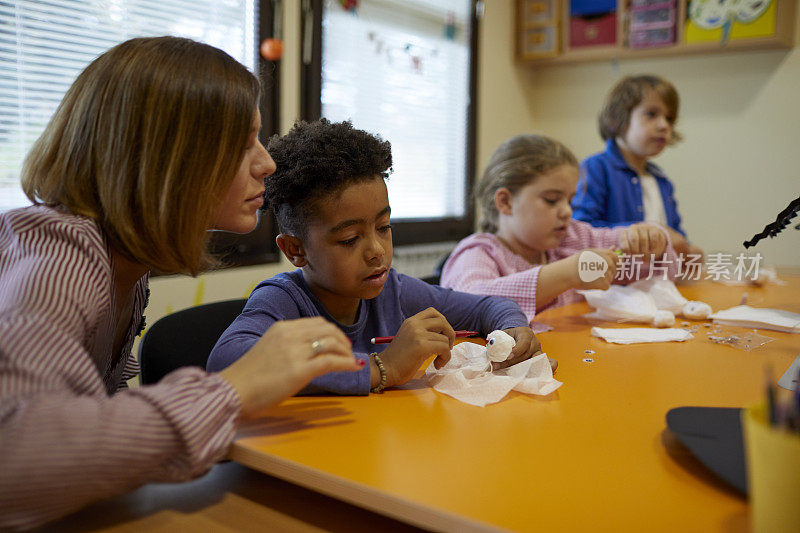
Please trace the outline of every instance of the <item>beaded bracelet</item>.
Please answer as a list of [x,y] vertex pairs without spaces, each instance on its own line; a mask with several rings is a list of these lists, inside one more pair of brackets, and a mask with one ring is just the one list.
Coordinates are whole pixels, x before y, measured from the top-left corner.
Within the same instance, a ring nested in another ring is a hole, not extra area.
[[380,373],[380,380],[379,384],[375,387],[371,389],[371,393],[382,393],[386,385],[387,380],[387,376],[385,368],[380,357],[377,353],[374,352],[369,355],[373,358]]

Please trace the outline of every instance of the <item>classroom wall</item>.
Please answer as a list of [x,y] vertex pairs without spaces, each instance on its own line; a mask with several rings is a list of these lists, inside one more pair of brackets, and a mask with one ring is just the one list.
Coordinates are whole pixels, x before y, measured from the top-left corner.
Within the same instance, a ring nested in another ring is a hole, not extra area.
[[[654,160],[673,181],[685,229],[691,240],[709,252],[723,251],[737,254],[743,250],[742,242],[757,233],[794,199],[800,196],[800,174],[798,167],[800,141],[800,48],[790,50],[741,52],[721,54],[698,54],[667,58],[602,62],[531,68],[534,73],[527,87],[533,114],[532,129],[560,139],[569,145],[580,159],[603,149],[603,143],[597,131],[596,117],[605,94],[622,75],[652,72],[669,79],[680,92],[681,102],[678,130],[684,135],[684,141],[668,149]],[[768,263],[800,268],[800,231],[789,228],[773,240],[763,241],[745,253],[760,252]]]
[[[800,192],[796,155],[800,150],[800,108],[797,88],[800,84],[800,50],[748,52],[720,55],[695,55],[670,58],[539,67],[518,64],[514,59],[514,0],[487,0],[479,37],[479,55],[477,163],[479,173],[495,147],[507,137],[522,132],[542,132],[566,142],[580,159],[603,148],[594,121],[604,94],[618,77],[627,73],[654,72],[669,78],[681,92],[682,106],[679,127],[686,140],[656,159],[675,183],[681,212],[691,239],[708,251],[741,251],[740,243],[760,230]],[[151,284],[151,300],[147,312],[149,323],[170,312],[205,302],[246,296],[259,281],[291,267],[285,260],[278,264],[225,270],[193,278],[174,276],[155,278]],[[285,2],[284,14],[285,55],[280,67],[283,80],[281,130],[287,132],[299,111],[300,2]],[[789,229],[777,238],[759,245],[757,249],[772,263],[800,268],[800,231]]]

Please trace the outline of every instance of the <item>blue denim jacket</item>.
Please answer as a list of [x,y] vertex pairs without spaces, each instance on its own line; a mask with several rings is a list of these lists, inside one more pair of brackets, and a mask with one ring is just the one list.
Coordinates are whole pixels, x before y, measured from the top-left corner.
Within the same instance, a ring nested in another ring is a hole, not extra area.
[[[612,227],[636,223],[644,221],[644,213],[641,184],[637,173],[625,160],[613,139],[608,139],[605,151],[586,158],[581,165],[581,175],[575,196],[572,201],[573,218],[587,222],[597,227]],[[654,176],[661,192],[668,226],[685,236],[677,209],[673,185],[658,166],[648,162],[647,171]]]

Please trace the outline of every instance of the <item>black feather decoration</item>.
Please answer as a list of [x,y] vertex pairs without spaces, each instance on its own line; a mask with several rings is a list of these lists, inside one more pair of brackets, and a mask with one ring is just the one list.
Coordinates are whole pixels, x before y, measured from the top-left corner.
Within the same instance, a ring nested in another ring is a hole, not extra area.
[[[774,237],[790,224],[790,220],[795,217],[800,209],[800,196],[790,203],[788,207],[779,213],[775,221],[765,226],[763,231],[755,235],[749,240],[744,241],[743,246],[747,248],[754,246],[761,240],[767,237]],[[800,224],[797,224],[794,229],[800,229]]]

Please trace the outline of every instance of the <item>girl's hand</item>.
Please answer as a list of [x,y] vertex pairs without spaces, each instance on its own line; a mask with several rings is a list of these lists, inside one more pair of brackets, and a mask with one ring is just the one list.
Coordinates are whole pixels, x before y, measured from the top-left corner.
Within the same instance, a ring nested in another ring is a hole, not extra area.
[[666,226],[662,226],[664,230],[666,230],[669,235],[672,246],[678,256],[682,254],[685,256],[699,256],[699,261],[700,263],[704,262],[704,251],[699,247],[689,244],[685,237],[674,229]]
[[664,254],[667,244],[667,239],[663,229],[660,225],[645,223],[639,223],[627,227],[620,233],[618,243],[621,250],[627,254],[643,254],[646,259],[650,259],[652,256],[659,257]]
[[[604,290],[609,288],[615,277],[618,264],[620,257],[613,250],[607,249],[597,249],[593,248],[584,250],[565,259],[564,261],[568,261],[570,270],[573,277],[572,288],[581,289],[599,289]],[[595,262],[598,260],[597,255],[606,263],[607,267],[601,276],[589,276],[593,272],[599,272],[596,270],[592,271],[581,265],[582,262]],[[584,252],[592,252],[595,256],[590,256]]]
[[511,352],[510,356],[505,361],[497,362],[492,362],[493,370],[503,369],[531,358],[541,352],[541,344],[529,327],[515,327],[503,331],[515,339],[516,343]]
[[[387,377],[386,387],[402,385],[412,378],[419,369],[424,360],[433,355],[437,355],[434,364],[437,369],[442,367],[449,361],[455,337],[455,332],[444,316],[435,309],[430,307],[405,320],[396,334],[394,339],[384,351],[379,354],[384,365]],[[370,386],[378,385],[374,383]]]
[[221,371],[220,375],[230,383],[238,394],[242,404],[242,417],[247,418],[255,416],[297,392],[315,377],[331,372],[344,371],[357,371],[363,368],[364,362],[354,358],[349,340],[339,328],[322,318],[314,317],[274,323],[252,348],[241,358],[229,367]]
[[699,256],[699,261],[700,263],[704,262],[705,255],[703,250],[699,247],[693,245],[689,245],[687,250],[686,255],[691,256]]

